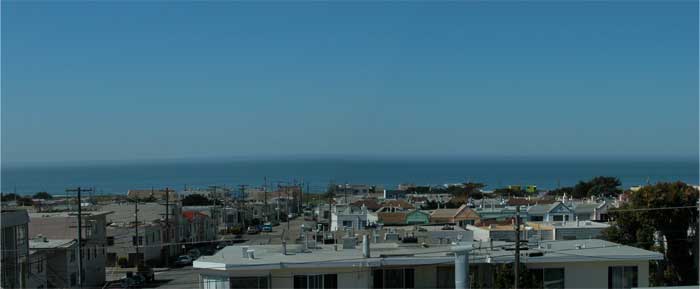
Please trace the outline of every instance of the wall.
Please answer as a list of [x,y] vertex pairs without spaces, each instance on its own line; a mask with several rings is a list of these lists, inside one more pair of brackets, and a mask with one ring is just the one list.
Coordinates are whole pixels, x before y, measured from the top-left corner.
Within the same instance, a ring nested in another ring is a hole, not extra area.
[[649,265],[648,261],[611,261],[609,262],[583,262],[567,263],[563,266],[560,264],[542,263],[544,264],[528,264],[528,268],[559,268],[564,267],[565,283],[565,288],[607,288],[608,284],[608,266],[638,266],[638,287],[648,287],[649,282]]

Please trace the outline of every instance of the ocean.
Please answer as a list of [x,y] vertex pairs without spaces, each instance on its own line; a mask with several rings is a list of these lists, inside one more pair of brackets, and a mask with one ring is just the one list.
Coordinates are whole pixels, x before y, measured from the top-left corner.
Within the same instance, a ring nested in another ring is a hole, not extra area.
[[124,194],[128,189],[172,188],[181,191],[185,186],[204,188],[211,185],[236,187],[242,184],[250,186],[263,186],[267,177],[268,184],[280,182],[305,182],[315,192],[324,192],[329,183],[345,183],[382,185],[387,189],[395,188],[399,183],[412,183],[422,185],[438,185],[468,181],[485,183],[488,190],[511,185],[536,185],[543,189],[574,185],[579,181],[598,176],[617,176],[625,187],[663,181],[682,181],[692,184],[698,184],[698,161],[691,159],[617,160],[595,159],[490,159],[486,158],[430,159],[338,159],[310,158],[306,159],[269,159],[156,161],[148,162],[110,162],[82,164],[20,165],[3,165],[1,175],[2,193],[32,194],[41,191],[61,195],[69,187],[79,186],[96,188],[97,194]]

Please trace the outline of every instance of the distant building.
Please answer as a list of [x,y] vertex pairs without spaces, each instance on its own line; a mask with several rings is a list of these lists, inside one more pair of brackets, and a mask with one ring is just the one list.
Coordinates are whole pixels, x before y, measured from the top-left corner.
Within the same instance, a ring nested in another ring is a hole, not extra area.
[[465,204],[456,209],[437,209],[433,211],[430,215],[430,222],[434,224],[457,224],[458,226],[463,227],[468,224],[474,224],[480,222],[480,217],[478,213],[472,209],[467,207],[467,205]]
[[546,222],[563,221],[571,221],[575,220],[575,212],[565,204],[561,202],[555,202],[555,203],[543,205],[538,204],[527,209],[527,213],[530,221],[542,221]]
[[331,214],[331,218],[330,231],[337,231],[345,229],[343,228],[358,229],[364,229],[366,226],[377,223],[378,220],[377,215],[371,212],[365,207],[359,207],[343,205],[335,205]]
[[[155,189],[156,190],[150,189],[146,189],[144,190],[138,189],[136,190],[128,190],[127,195],[128,199],[138,199],[143,201],[150,200],[155,200],[162,201],[166,200],[166,194],[165,190]],[[178,196],[176,192],[171,190],[168,194],[169,196],[169,201],[173,201],[177,200]]]
[[26,288],[28,285],[28,279],[27,265],[29,261],[28,229],[29,217],[26,210],[16,210],[2,208],[0,222],[2,225],[2,231],[1,246],[2,250],[0,262],[1,277],[1,288]]

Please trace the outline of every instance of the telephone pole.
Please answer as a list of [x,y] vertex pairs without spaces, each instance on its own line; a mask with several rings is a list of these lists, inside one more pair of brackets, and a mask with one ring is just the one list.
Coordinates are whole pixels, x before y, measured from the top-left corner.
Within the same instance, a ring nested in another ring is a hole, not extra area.
[[136,261],[137,269],[141,267],[140,261],[139,244],[140,246],[139,234],[138,207],[138,198],[134,198],[135,204],[134,214],[135,220],[135,226],[134,224],[135,232],[135,243],[136,257]]
[[82,288],[83,282],[83,267],[82,254],[83,250],[82,245],[82,217],[81,194],[83,192],[92,192],[92,189],[86,189],[79,187],[73,189],[66,189],[66,192],[77,192],[78,208],[78,226],[77,230],[78,234],[77,233],[78,253],[78,284],[80,288]]
[[514,269],[515,274],[514,278],[515,280],[514,289],[518,289],[519,283],[519,279],[520,251],[520,206],[516,206],[515,223],[515,234],[516,232],[515,241],[515,264]]
[[166,230],[165,239],[167,251],[165,255],[165,264],[169,266],[169,259],[171,252],[171,248],[170,244],[171,240],[170,233],[170,224],[169,219],[170,211],[169,196],[170,190],[167,186],[165,189],[165,200],[166,198],[165,207],[165,216]]

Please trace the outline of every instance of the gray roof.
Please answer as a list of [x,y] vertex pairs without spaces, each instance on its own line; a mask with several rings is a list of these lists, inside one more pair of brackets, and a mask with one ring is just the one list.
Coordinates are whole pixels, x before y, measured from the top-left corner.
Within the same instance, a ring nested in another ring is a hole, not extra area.
[[600,206],[602,204],[594,203],[583,203],[579,204],[576,204],[574,208],[575,213],[578,214],[592,214],[596,208]]
[[[555,202],[551,204],[538,204],[528,208],[527,213],[530,215],[536,215],[534,216],[544,215],[561,204],[563,204],[560,202]],[[564,206],[566,206],[565,203]]]
[[76,243],[76,239],[48,239],[44,240],[34,239],[29,240],[29,245],[30,249],[47,249],[64,248],[68,248],[72,246]]
[[[331,245],[322,245],[315,249],[303,250],[302,245],[288,245],[288,254],[283,256],[281,245],[271,245],[249,246],[248,248],[255,251],[255,258],[251,259],[242,257],[242,246],[228,246],[212,256],[203,256],[194,262],[194,268],[218,270],[269,270],[285,268],[351,267],[364,266],[436,264],[454,261],[450,245],[432,245],[426,248],[419,246],[406,246],[393,243],[373,244],[370,250],[372,256],[363,259],[361,245],[354,249],[343,249],[341,244],[337,250]],[[524,263],[571,262],[586,262],[617,260],[663,260],[663,254],[601,240],[590,239],[585,240],[550,241],[542,242],[537,247],[533,247],[526,252],[543,252],[543,256],[521,258]],[[494,248],[490,249],[488,243],[475,242],[471,243],[472,251],[469,255],[471,263],[513,263],[513,251],[501,249],[513,244],[504,242],[494,242]]]
[[[112,211],[113,213],[107,216],[107,222],[128,224],[134,221],[134,203],[112,203],[101,207],[102,210]],[[148,203],[139,203],[138,205],[139,213],[138,211],[139,223],[143,222],[148,223],[156,220],[160,220],[161,215],[165,213],[165,206],[154,202]]]

